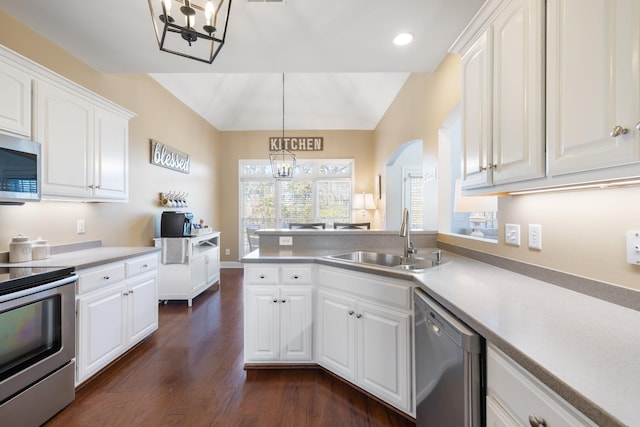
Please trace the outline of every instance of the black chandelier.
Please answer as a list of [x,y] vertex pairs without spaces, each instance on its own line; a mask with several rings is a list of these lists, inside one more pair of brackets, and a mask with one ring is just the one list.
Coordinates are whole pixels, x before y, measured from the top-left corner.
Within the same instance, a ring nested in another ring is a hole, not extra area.
[[[224,44],[232,0],[219,0],[215,6],[213,0],[206,0],[206,5],[202,7],[189,0],[148,0],[155,32],[160,50],[199,61],[211,64]],[[172,9],[179,11],[174,18],[171,13]],[[159,9],[154,9],[153,3],[159,4]],[[226,7],[222,4],[227,3]]]
[[273,177],[280,180],[288,180],[293,179],[293,176],[296,163],[296,158],[295,154],[286,149],[284,144],[285,138],[285,75],[283,72],[282,77],[282,133],[281,144],[282,146],[280,150],[269,155],[272,172]]

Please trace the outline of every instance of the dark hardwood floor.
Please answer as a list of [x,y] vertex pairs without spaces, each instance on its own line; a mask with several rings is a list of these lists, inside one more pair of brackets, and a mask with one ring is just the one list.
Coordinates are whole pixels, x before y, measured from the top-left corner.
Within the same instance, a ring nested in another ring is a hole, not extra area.
[[221,290],[216,285],[195,299],[192,308],[188,308],[185,301],[160,306],[159,329],[148,339],[77,391],[75,401],[49,421],[46,426],[257,426],[416,426],[412,422],[320,369],[262,370],[244,371],[243,366],[243,316],[242,269],[222,269]]

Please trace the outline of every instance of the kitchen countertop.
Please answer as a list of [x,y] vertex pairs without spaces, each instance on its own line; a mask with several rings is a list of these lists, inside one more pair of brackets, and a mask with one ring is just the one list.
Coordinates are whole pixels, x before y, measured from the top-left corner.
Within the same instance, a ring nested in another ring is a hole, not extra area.
[[0,267],[73,267],[77,270],[87,269],[92,267],[133,257],[153,253],[160,252],[160,248],[150,247],[101,247],[94,247],[51,255],[49,258],[42,260],[37,260],[19,263],[1,263]]
[[269,262],[313,262],[411,280],[489,341],[494,344],[592,420],[599,425],[640,425],[640,312],[481,262],[445,252],[446,263],[422,273],[411,273],[383,268],[361,266],[320,258],[330,253],[283,253],[261,257],[258,250],[243,258],[244,263]]

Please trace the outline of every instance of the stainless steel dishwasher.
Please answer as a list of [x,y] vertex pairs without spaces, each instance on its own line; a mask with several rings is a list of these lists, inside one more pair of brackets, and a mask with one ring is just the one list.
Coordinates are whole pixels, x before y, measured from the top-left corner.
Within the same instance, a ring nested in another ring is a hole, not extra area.
[[437,426],[456,427],[479,427],[483,425],[483,346],[483,339],[427,295],[420,289],[416,288],[414,297],[415,317],[414,323],[415,337],[416,405],[416,427],[433,427]]

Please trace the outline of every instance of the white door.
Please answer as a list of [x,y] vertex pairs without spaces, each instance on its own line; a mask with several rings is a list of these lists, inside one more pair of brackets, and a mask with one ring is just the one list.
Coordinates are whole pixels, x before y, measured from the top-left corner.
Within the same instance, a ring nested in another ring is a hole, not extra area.
[[5,63],[0,62],[0,99],[0,130],[15,133],[29,137],[31,133],[31,78],[25,73]]
[[543,72],[545,3],[538,0],[515,0],[509,2],[505,9],[500,12],[492,24],[493,78],[492,114],[493,118],[492,151],[492,181],[495,185],[542,177],[545,175],[544,100]]
[[247,286],[245,289],[245,343],[244,347],[245,357],[245,361],[249,362],[253,361],[278,360],[279,356],[279,332],[278,313],[279,307],[278,290],[276,286]]
[[491,184],[490,174],[487,170],[491,170],[490,163],[492,158],[491,147],[491,55],[487,32],[484,32],[462,56],[462,134],[463,146],[462,150],[463,188],[483,187]]
[[299,286],[284,286],[280,288],[279,316],[280,314],[280,360],[303,361],[310,361],[312,358],[312,349],[311,344],[312,332],[312,290],[311,286],[298,287]]
[[93,173],[93,166],[92,162],[93,154],[93,108],[91,104],[83,99],[44,82],[36,81],[35,127],[34,139],[42,144],[43,157],[42,166],[42,195],[92,197]]
[[[559,175],[633,163],[640,161],[640,130],[635,128],[640,120],[640,23],[640,2],[633,0],[612,1],[608,0],[555,0],[548,3],[547,68],[547,127],[549,174]],[[609,135],[617,127],[628,130],[626,134],[621,133],[616,137]]]
[[155,275],[143,277],[128,281],[128,287],[126,299],[128,304],[128,327],[129,335],[128,337],[130,345],[136,343],[158,328],[158,306],[157,283],[157,276]]
[[95,170],[94,189],[95,196],[102,198],[127,199],[128,189],[128,120],[100,108],[95,108],[95,125],[94,166]]
[[355,300],[326,290],[320,290],[318,294],[318,315],[320,323],[318,330],[318,341],[319,350],[318,363],[335,373],[354,382],[356,381],[356,343]]
[[409,372],[410,361],[409,336],[410,315],[404,313],[377,306],[360,301],[357,308],[358,364],[358,382],[360,386],[395,406],[405,410],[409,410],[410,383]]
[[127,315],[125,298],[126,286],[122,281],[119,285],[111,286],[106,291],[97,291],[87,296],[79,297],[78,302],[78,350],[78,383],[105,366],[125,350],[127,343],[126,329],[124,320]]

